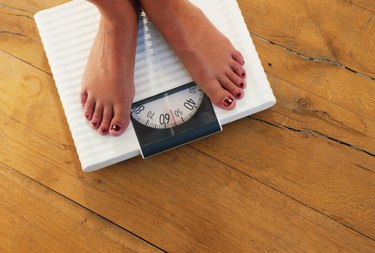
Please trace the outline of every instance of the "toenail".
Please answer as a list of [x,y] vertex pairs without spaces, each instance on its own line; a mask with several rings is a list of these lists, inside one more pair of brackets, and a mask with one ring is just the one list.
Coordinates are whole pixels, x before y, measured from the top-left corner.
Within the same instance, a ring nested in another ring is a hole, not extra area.
[[233,99],[229,97],[226,97],[223,101],[223,103],[225,107],[229,107],[233,102]]
[[87,113],[86,112],[85,116],[88,120],[89,117],[89,114]]
[[242,93],[240,92],[236,94],[236,97],[239,98],[241,97]]
[[245,77],[247,75],[244,73],[242,73],[242,77]]
[[245,62],[244,59],[242,63],[244,66]]
[[108,131],[106,129],[102,129],[101,132],[103,134],[104,134]]
[[121,130],[121,126],[117,124],[114,124],[111,129],[117,132]]
[[93,127],[95,127],[99,124],[96,122],[94,122],[92,123]]
[[243,88],[244,88],[245,84],[244,83],[240,83],[240,87]]

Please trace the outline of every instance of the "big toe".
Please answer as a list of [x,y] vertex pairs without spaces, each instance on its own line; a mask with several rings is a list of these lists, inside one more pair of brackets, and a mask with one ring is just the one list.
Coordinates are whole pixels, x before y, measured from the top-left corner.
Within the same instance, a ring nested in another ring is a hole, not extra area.
[[88,95],[86,91],[84,90],[82,90],[80,94],[80,101],[82,106],[84,107],[86,103]]
[[204,91],[210,99],[213,104],[221,108],[226,110],[230,110],[234,108],[236,104],[236,102],[232,94],[228,91],[223,88],[219,82],[220,81],[212,81],[205,87],[207,88],[202,87]]
[[95,107],[95,99],[92,97],[88,97],[85,103],[84,107],[84,111],[86,119],[90,121],[92,120],[93,115]]
[[121,105],[115,105],[114,108],[114,115],[111,122],[109,130],[109,133],[114,136],[120,136],[127,128],[130,122],[130,106],[123,107],[125,106]]

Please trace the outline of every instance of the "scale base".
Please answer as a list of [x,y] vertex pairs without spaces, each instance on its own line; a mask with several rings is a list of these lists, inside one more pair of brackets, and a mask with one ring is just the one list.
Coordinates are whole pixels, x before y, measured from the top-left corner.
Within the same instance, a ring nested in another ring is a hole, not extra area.
[[176,134],[171,137],[163,139],[160,139],[156,142],[147,144],[142,146],[141,151],[141,156],[145,159],[150,157],[172,149],[194,141],[211,135],[222,131],[221,125],[216,122],[212,122],[200,127]]

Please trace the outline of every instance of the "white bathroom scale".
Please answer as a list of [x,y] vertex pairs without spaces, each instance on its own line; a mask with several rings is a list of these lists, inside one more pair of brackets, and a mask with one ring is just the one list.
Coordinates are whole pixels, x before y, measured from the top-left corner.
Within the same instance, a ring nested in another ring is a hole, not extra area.
[[225,34],[243,55],[246,62],[245,69],[247,73],[247,86],[244,97],[236,102],[236,106],[233,110],[227,111],[212,105],[208,98],[194,82],[172,50],[149,21],[144,13],[140,16],[135,72],[135,97],[131,112],[131,123],[126,131],[120,137],[102,136],[90,126],[84,115],[79,96],[82,76],[91,47],[97,31],[100,16],[96,7],[85,0],[75,0],[65,4],[36,13],[35,19],[50,66],[82,167],[85,172],[94,171],[141,154],[145,158],[184,144],[221,131],[223,125],[266,109],[274,105],[276,101],[271,89],[248,31],[239,7],[235,0],[191,0],[191,2],[200,8],[220,31]]

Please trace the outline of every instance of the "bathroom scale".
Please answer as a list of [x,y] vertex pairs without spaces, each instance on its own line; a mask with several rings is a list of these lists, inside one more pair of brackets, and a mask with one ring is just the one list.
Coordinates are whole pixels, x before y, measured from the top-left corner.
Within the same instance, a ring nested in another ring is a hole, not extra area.
[[34,17],[47,57],[83,171],[88,172],[97,170],[139,155],[146,158],[204,137],[220,132],[223,125],[266,109],[274,105],[276,101],[255,48],[238,4],[235,0],[189,0],[203,11],[210,20],[222,33],[228,37],[236,49],[242,53],[246,61],[245,68],[247,75],[247,86],[244,97],[236,102],[236,107],[232,110],[228,111],[211,104],[208,98],[193,81],[179,59],[144,13],[140,12],[135,70],[135,96],[131,111],[131,123],[126,131],[119,137],[99,135],[85,119],[79,96],[82,76],[93,41],[97,32],[100,16],[97,8],[86,0],[75,0],[37,13]]

